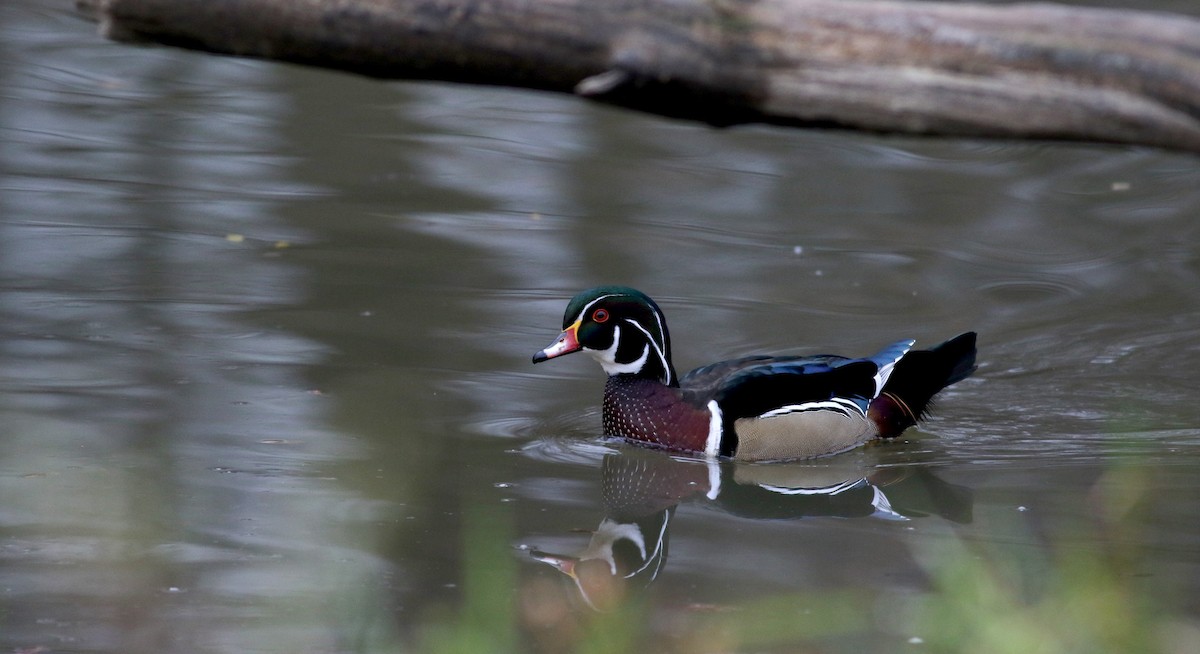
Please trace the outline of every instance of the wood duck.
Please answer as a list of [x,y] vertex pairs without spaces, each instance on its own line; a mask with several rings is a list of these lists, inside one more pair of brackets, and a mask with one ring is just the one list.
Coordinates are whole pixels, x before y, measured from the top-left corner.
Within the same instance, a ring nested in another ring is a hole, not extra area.
[[654,301],[637,289],[606,285],[581,292],[568,303],[560,336],[549,346],[533,355],[534,364],[583,349],[598,361],[608,375],[603,402],[602,419],[604,434],[668,450],[751,461],[811,458],[846,451],[874,439],[895,437],[924,417],[935,393],[969,375],[975,370],[976,334],[969,331],[928,350],[912,350],[915,340],[896,341],[873,356],[856,359],[833,355],[799,356],[754,356],[711,364],[678,377],[672,364],[669,332],[662,312]]
[[552,566],[572,581],[579,596],[589,608],[608,612],[653,585],[667,564],[669,537],[677,505],[691,500],[746,519],[793,520],[827,516],[902,521],[935,515],[961,524],[972,521],[973,490],[939,479],[932,469],[919,465],[878,467],[864,458],[846,456],[837,462],[800,462],[767,464],[687,460],[653,451],[629,450],[605,455],[600,466],[604,518],[592,533],[587,546],[566,555],[533,548],[528,551],[532,559]]

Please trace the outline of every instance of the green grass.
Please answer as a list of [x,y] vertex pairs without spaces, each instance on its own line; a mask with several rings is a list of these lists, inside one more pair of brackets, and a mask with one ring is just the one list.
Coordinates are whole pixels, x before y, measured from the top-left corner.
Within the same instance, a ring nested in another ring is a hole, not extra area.
[[[1092,488],[1091,500],[1073,525],[1056,525],[1056,533],[1072,534],[1068,540],[1021,547],[1003,543],[955,541],[946,545],[928,566],[936,589],[920,602],[912,617],[916,633],[924,639],[929,652],[968,652],[987,654],[1151,653],[1200,650],[1200,622],[1183,612],[1157,575],[1150,555],[1141,547],[1136,517],[1140,506],[1148,500],[1148,467],[1119,465],[1107,471]],[[1014,528],[1018,541],[1033,539]]]

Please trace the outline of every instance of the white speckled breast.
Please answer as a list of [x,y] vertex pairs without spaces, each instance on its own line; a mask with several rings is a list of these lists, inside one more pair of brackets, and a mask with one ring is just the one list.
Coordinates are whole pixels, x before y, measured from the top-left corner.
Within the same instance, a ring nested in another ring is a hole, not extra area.
[[678,388],[667,386],[655,380],[618,375],[609,378],[606,384],[602,412],[603,429],[606,435],[631,439],[669,449],[703,453],[709,430],[710,413],[706,408],[694,406],[684,400]]

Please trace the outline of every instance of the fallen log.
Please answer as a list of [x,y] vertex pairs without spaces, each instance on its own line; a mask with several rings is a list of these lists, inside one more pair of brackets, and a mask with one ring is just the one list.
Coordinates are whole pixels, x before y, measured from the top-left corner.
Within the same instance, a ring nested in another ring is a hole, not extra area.
[[430,79],[554,90],[655,113],[725,125],[750,122],[850,127],[885,132],[1117,142],[1200,152],[1200,19],[1173,14],[1035,4],[1000,6],[881,0],[264,0],[78,0],[111,39],[164,43],[216,52],[336,68],[382,78]]

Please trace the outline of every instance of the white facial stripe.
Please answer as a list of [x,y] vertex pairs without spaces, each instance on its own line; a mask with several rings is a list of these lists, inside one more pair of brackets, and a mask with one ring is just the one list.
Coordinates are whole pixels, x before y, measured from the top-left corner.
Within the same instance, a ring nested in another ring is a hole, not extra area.
[[609,518],[605,518],[594,533],[588,547],[580,556],[580,560],[594,560],[599,559],[610,563],[610,568],[614,576],[618,573],[612,549],[613,544],[619,540],[626,540],[634,544],[643,558],[647,556],[647,548],[644,536],[637,525],[617,522]]
[[711,400],[707,406],[710,412],[710,421],[708,435],[706,439],[705,450],[706,457],[710,459],[714,459],[719,455],[722,436],[722,412],[716,400]]
[[615,325],[612,345],[604,350],[596,350],[584,349],[597,360],[608,375],[627,374],[635,374],[641,371],[648,359],[650,346],[647,345],[638,359],[632,362],[623,364],[616,361],[616,356],[620,341],[620,327]]
[[[626,321],[645,334],[654,348],[665,372],[666,377],[665,382],[669,385],[672,383],[670,367],[663,349],[663,345],[648,332],[642,325],[631,319],[626,319]],[[661,333],[661,320],[660,322],[660,335]]]
[[[653,338],[650,340],[656,344],[656,349],[663,364],[663,368],[665,373],[667,385],[673,384],[671,367],[668,362],[664,350],[666,346],[664,342],[660,342]],[[666,331],[661,312],[653,311],[658,328],[658,335],[665,337]]]
[[[609,357],[599,360],[603,368],[609,376],[620,374],[636,374],[642,369],[648,359],[649,347],[647,346],[640,357],[632,363],[622,364],[616,362]],[[603,352],[608,355],[614,348]]]
[[573,322],[582,320],[583,316],[588,313],[589,309],[598,302],[604,299],[618,296],[615,294],[607,294],[596,298],[583,307],[579,313],[575,316],[575,320]]
[[[665,343],[661,341],[635,320],[626,317],[625,321],[631,324],[646,336],[649,343],[639,358],[634,362],[623,364],[616,362],[616,353],[620,340],[620,326],[614,326],[614,340],[610,347],[602,351],[586,349],[601,365],[609,375],[640,372],[648,359],[649,348],[652,347],[664,371],[665,383],[669,385],[674,383],[672,372],[665,351]],[[599,296],[585,305],[575,317],[575,322],[582,321],[596,303],[609,298],[622,296],[618,292]],[[663,319],[660,313],[655,310],[654,314],[660,337],[665,334]]]

